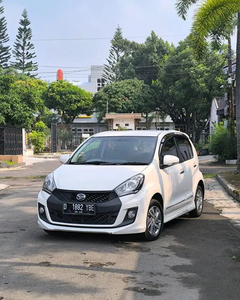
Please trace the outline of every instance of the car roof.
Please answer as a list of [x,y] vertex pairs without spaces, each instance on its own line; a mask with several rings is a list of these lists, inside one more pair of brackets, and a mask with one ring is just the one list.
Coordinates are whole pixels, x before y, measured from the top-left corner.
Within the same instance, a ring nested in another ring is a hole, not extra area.
[[106,131],[95,134],[94,137],[98,137],[117,136],[132,136],[130,137],[137,136],[135,137],[141,136],[148,137],[156,137],[161,135],[164,136],[165,134],[176,133],[183,133],[175,130],[161,130],[163,131],[155,130],[129,130],[127,131]]

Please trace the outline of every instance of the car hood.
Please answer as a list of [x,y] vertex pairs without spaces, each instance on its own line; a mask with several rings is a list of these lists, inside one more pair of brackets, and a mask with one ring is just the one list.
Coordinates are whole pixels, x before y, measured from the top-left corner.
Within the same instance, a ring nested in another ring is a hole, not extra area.
[[58,189],[70,190],[87,191],[109,191],[115,189],[119,185],[125,181],[133,176],[138,174],[142,172],[147,166],[127,166],[113,165],[115,166],[107,165],[108,166],[100,165],[63,165],[54,171],[54,178],[56,185]]

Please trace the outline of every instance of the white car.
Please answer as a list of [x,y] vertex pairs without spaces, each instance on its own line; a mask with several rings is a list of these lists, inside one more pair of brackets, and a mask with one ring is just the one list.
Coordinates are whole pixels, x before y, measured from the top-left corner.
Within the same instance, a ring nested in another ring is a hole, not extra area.
[[158,238],[163,228],[163,224],[184,214],[189,213],[193,218],[201,215],[203,209],[204,189],[204,182],[202,174],[199,169],[198,158],[194,146],[187,135],[178,131],[110,131],[96,134],[88,139],[76,149],[72,155],[63,155],[59,160],[64,164],[47,176],[38,197],[38,225],[48,233],[59,231],[118,234],[132,234],[141,233],[146,240],[154,240]]

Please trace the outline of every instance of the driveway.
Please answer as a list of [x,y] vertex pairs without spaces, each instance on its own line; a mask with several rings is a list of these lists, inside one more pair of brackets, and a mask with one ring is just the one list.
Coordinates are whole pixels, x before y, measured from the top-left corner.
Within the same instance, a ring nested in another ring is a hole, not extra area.
[[[36,201],[37,193],[41,188],[43,179],[37,178],[18,178],[13,179],[5,179],[4,183],[11,182],[11,186],[4,190],[0,191],[0,299],[9,300],[30,300],[34,299],[47,300],[92,299],[117,300],[168,299],[185,300],[239,300],[240,288],[239,279],[240,257],[240,233],[237,209],[225,211],[227,218],[220,215],[224,201],[232,201],[215,179],[208,179],[205,205],[203,214],[200,218],[192,219],[186,215],[165,225],[162,236],[156,241],[147,243],[140,240],[138,236],[116,236],[85,234],[62,234],[50,236],[43,232],[36,224]],[[46,169],[50,170],[50,162],[46,162]],[[56,165],[53,161],[51,167]],[[232,218],[234,212],[236,219]]]

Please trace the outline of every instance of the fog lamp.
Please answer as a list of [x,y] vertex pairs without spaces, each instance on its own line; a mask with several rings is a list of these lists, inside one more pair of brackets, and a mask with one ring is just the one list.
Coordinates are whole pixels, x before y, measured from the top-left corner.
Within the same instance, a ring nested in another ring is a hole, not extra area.
[[43,214],[45,211],[44,207],[42,206],[40,206],[39,211],[40,214]]
[[128,214],[128,218],[131,219],[135,218],[136,216],[136,210],[129,210]]

